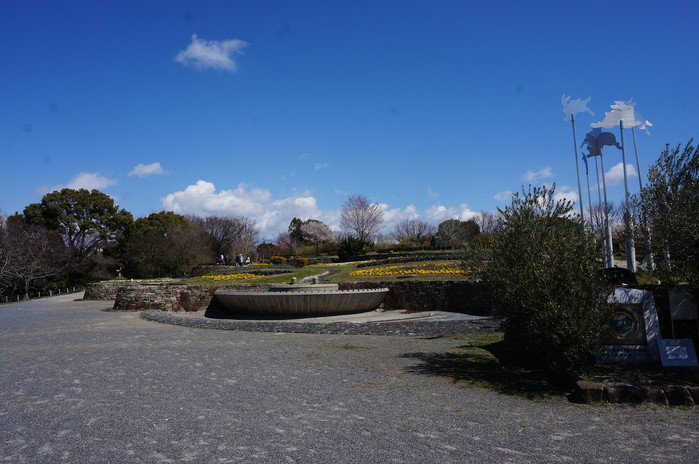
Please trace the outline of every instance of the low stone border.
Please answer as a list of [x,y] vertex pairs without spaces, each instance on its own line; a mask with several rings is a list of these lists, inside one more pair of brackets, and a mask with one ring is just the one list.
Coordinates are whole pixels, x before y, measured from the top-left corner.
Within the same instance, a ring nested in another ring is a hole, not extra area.
[[611,385],[581,380],[577,380],[574,386],[573,398],[575,402],[587,404],[616,403],[634,404],[649,403],[673,406],[682,406],[693,407],[699,404],[699,386],[666,386],[660,387],[654,386],[644,387],[615,384]]
[[176,313],[154,310],[147,310],[142,313],[143,318],[148,320],[182,326],[200,328],[242,331],[300,333],[364,335],[441,336],[468,333],[494,333],[500,331],[499,324],[492,319],[462,320],[450,321],[402,321],[351,323],[345,322],[311,323],[295,322],[291,320],[273,320],[267,321],[253,320],[201,318],[197,317],[181,316]]

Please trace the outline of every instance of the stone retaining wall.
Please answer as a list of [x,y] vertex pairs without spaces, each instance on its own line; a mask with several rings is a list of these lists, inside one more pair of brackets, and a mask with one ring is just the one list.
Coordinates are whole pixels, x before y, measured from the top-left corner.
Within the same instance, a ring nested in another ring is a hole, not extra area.
[[85,293],[83,299],[86,300],[112,300],[116,299],[118,289],[123,286],[130,285],[139,285],[130,281],[125,280],[121,281],[115,281],[91,283],[86,284]]
[[[174,312],[183,311],[197,311],[209,308],[216,290],[243,291],[267,291],[269,284],[190,285],[172,283],[106,282],[89,285],[85,299],[115,299],[114,309],[135,310],[155,309]],[[405,309],[411,311],[442,311],[466,313],[476,315],[492,315],[492,308],[486,294],[485,286],[479,282],[461,282],[439,281],[424,282],[410,281],[374,282],[340,283],[339,290],[389,287],[389,293],[381,306],[386,309]]]
[[455,312],[487,316],[492,315],[492,304],[487,294],[487,288],[482,282],[464,281],[407,281],[339,283],[339,290],[345,290],[363,288],[378,288],[385,287],[389,288],[389,293],[384,300],[383,307],[387,309],[405,309],[409,311],[440,311]]
[[214,291],[219,290],[260,291],[267,291],[268,284],[209,285],[189,285],[174,283],[135,283],[131,285],[120,286],[115,299],[114,309],[129,310],[139,310],[154,309],[171,312],[188,311],[200,311],[208,308],[213,299]]

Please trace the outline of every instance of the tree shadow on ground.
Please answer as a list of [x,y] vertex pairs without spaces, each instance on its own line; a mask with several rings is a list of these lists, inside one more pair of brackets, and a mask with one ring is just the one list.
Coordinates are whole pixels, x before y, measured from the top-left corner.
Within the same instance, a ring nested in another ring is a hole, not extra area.
[[422,363],[406,368],[409,373],[446,377],[462,385],[490,389],[507,395],[520,396],[532,399],[565,398],[569,392],[569,385],[547,372],[520,368],[510,362],[504,341],[484,342],[475,340],[457,347],[458,353],[408,353],[401,357],[420,360]]

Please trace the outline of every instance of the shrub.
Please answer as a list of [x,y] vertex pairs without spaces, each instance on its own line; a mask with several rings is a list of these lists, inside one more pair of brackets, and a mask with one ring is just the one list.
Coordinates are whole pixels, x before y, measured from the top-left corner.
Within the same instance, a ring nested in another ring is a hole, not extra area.
[[680,145],[671,149],[668,145],[657,161],[650,168],[648,174],[648,182],[641,192],[640,204],[651,232],[655,262],[657,266],[657,275],[664,280],[695,283],[699,282],[699,217],[696,210],[699,203],[699,144],[693,147],[691,139],[683,149]]
[[308,258],[296,258],[295,261],[296,266],[299,267],[305,267],[308,263]]
[[270,263],[275,264],[286,264],[287,262],[287,258],[280,256],[271,256],[269,259]]
[[369,243],[359,238],[352,236],[348,236],[338,242],[337,248],[337,252],[340,262],[345,262],[350,260],[353,258],[366,252],[370,245]]
[[501,320],[506,342],[517,362],[527,366],[560,370],[583,371],[594,363],[607,297],[610,291],[598,272],[600,251],[592,235],[578,216],[571,215],[572,202],[554,199],[555,186],[549,189],[529,186],[529,191],[514,195],[510,206],[503,210],[500,225],[487,262],[483,269],[483,279],[490,284],[496,314]]

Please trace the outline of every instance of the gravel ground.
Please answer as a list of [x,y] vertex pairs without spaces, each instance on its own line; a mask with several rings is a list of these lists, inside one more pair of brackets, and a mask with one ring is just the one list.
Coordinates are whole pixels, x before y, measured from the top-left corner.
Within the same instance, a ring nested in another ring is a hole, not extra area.
[[215,330],[155,323],[131,312],[107,312],[111,302],[70,301],[75,295],[0,306],[0,460],[10,463],[169,463],[180,462],[203,463],[261,462],[282,463],[412,463],[416,462],[467,463],[611,462],[699,463],[699,410],[659,407],[582,406],[559,400],[534,401],[461,386],[446,378],[427,374],[426,363],[444,353],[455,351],[460,342],[437,336],[390,336]]

